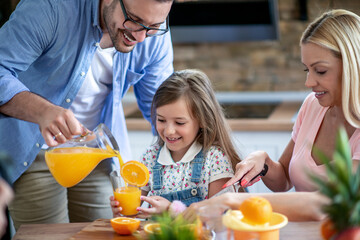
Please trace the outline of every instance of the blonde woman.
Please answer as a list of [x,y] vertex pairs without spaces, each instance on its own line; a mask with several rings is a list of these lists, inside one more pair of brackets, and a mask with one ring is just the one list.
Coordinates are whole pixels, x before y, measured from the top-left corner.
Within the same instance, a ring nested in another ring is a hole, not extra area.
[[[309,177],[309,172],[325,178],[327,177],[325,167],[322,163],[313,153],[313,147],[315,146],[327,155],[332,156],[335,146],[335,137],[340,126],[344,126],[349,138],[354,168],[356,170],[360,159],[360,53],[360,17],[351,12],[339,9],[327,12],[310,24],[303,34],[300,42],[302,62],[306,73],[306,80],[305,85],[313,91],[305,100],[300,110],[292,132],[292,137],[283,153],[278,161],[273,161],[265,151],[259,151],[252,153],[241,162],[237,164],[237,170],[235,175],[225,186],[230,185],[241,179],[241,185],[245,187],[252,183],[251,179],[263,169],[265,163],[268,167],[268,172],[262,179],[267,187],[276,192],[284,192],[295,186],[296,193],[256,194],[266,197],[271,203],[275,211],[286,214],[290,220],[321,220],[324,216],[320,210],[322,205],[329,200],[317,193],[317,189]],[[243,200],[253,194],[226,194],[208,201],[220,203],[225,203],[233,208],[237,208]],[[186,215],[191,215],[191,211],[208,202],[191,206],[187,211]]]

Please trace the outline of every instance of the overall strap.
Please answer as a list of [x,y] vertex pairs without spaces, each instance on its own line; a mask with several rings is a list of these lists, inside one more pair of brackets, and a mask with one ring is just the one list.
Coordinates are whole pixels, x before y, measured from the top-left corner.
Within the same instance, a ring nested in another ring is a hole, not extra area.
[[158,159],[161,148],[162,147],[160,147],[155,160],[155,165],[154,165],[152,170],[153,172],[153,190],[160,190],[162,186],[163,179],[162,179],[163,177],[161,173],[162,165],[157,161]]
[[165,194],[161,194],[160,196],[165,198],[166,199],[171,202],[175,200],[177,200],[181,201],[187,206],[195,202],[198,202],[204,200],[204,198],[202,197],[200,189],[197,187],[193,188],[192,188],[174,192],[169,193]]
[[200,151],[195,157],[192,161],[192,173],[191,182],[195,182],[196,183],[200,182],[201,172],[203,167],[204,161],[203,149],[200,150]]

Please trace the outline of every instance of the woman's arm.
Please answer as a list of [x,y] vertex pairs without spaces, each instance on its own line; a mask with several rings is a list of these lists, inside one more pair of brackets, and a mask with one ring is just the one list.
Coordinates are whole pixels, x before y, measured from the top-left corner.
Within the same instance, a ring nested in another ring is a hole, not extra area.
[[271,190],[276,192],[287,191],[292,188],[292,184],[289,177],[289,166],[295,144],[293,140],[291,139],[285,149],[280,158],[278,162],[271,160],[267,153],[265,159],[265,164],[267,164],[269,168],[266,175],[262,179],[265,185]]
[[289,163],[291,158],[294,146],[293,140],[291,139],[278,162],[274,161],[270,158],[266,152],[262,151],[257,151],[250,154],[242,161],[236,165],[236,171],[235,176],[228,181],[224,186],[228,186],[233,184],[239,180],[242,187],[246,187],[251,185],[258,181],[258,178],[253,178],[256,176],[263,170],[264,164],[268,164],[268,170],[266,174],[262,179],[266,186],[273,191],[285,191],[289,190],[292,186],[288,174]]
[[325,218],[325,214],[321,210],[322,206],[328,203],[329,199],[316,192],[289,192],[285,193],[226,193],[216,197],[207,200],[192,204],[185,210],[184,215],[185,218],[191,221],[195,220],[198,209],[203,206],[209,204],[223,204],[232,209],[239,209],[240,204],[246,199],[253,196],[260,196],[266,198],[271,204],[274,212],[281,213],[288,217],[289,221],[319,221]]

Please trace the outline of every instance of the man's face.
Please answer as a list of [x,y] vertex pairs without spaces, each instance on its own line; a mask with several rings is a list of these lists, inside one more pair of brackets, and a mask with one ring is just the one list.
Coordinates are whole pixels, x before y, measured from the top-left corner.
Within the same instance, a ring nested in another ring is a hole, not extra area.
[[[125,53],[132,51],[136,44],[143,41],[146,37],[146,30],[136,32],[125,29],[123,25],[125,18],[119,0],[114,0],[111,2],[105,0],[102,14],[105,25],[104,31],[107,31],[116,50]],[[122,0],[128,17],[146,26],[152,27],[153,26],[157,26],[161,23],[165,22],[166,18],[169,13],[172,3],[172,1],[161,2],[154,0]]]

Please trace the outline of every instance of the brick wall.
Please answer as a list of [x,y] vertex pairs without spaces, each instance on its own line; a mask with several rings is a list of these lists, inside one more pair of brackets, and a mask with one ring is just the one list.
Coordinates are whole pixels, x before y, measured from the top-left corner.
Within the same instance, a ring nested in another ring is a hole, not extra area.
[[305,77],[304,68],[300,60],[299,40],[302,33],[308,24],[323,12],[330,9],[337,8],[343,8],[354,12],[360,15],[360,0],[308,0],[307,6],[308,20],[306,21],[300,20],[298,0],[278,0],[279,14],[280,39],[276,41],[245,42],[201,44],[174,44],[174,66],[176,70],[188,68],[197,68],[203,70],[210,78],[213,82],[215,89],[219,91],[288,91],[306,90],[304,85]]

